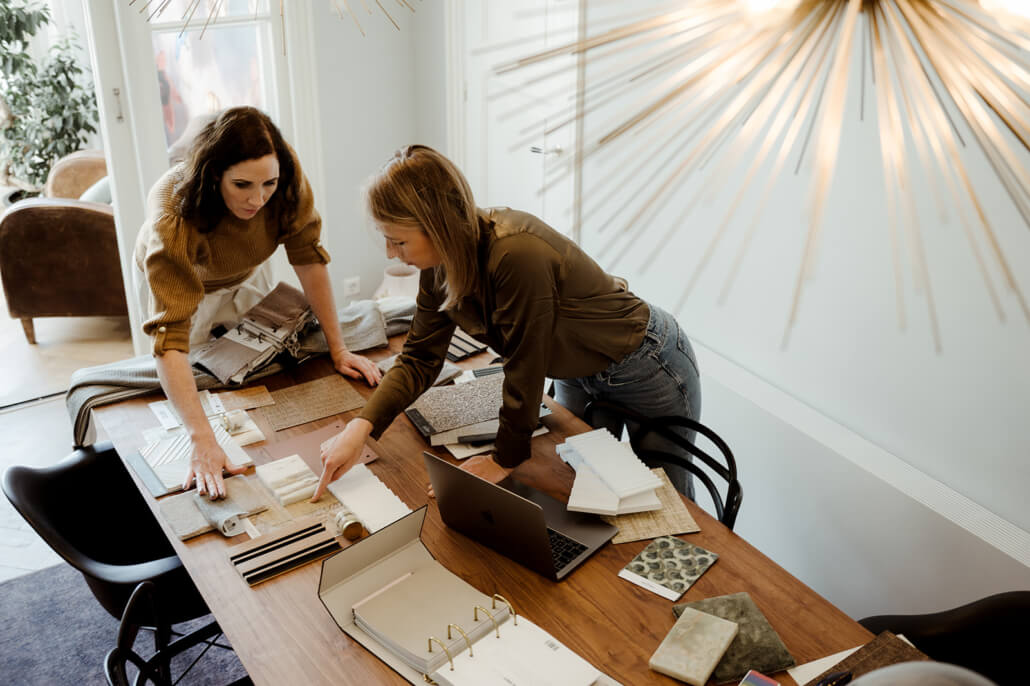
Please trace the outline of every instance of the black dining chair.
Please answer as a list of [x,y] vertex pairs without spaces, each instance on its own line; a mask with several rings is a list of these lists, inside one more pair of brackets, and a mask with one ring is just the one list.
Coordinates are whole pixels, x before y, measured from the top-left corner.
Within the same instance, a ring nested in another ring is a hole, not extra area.
[[867,617],[858,621],[862,626],[874,634],[889,630],[896,634],[902,634],[920,650],[932,659],[965,667],[1003,686],[1027,683],[1025,654],[1030,618],[1030,590],[995,594],[949,610],[925,614],[881,615]]
[[[77,450],[56,465],[42,468],[12,466],[3,473],[2,489],[16,510],[57,554],[81,573],[96,599],[112,616],[121,622],[130,598],[141,582],[150,583],[153,600],[147,607],[152,613],[139,608],[131,614],[135,623],[153,628],[154,636],[156,684],[171,684],[170,660],[186,643],[173,643],[173,625],[203,617],[210,612],[112,445],[106,442]],[[193,644],[221,633],[214,619],[191,634]]]
[[[712,500],[717,519],[732,530],[742,502],[742,487],[738,479],[735,458],[727,443],[706,425],[685,416],[668,416],[650,417],[610,401],[595,400],[587,404],[583,419],[593,427],[602,415],[608,420],[616,419],[629,427],[630,442],[634,452],[645,463],[661,463],[680,466],[704,485]],[[715,447],[720,459],[690,441],[678,429],[685,429],[705,437]],[[664,439],[662,445],[672,444],[693,456],[695,460],[688,460],[663,448],[656,448],[654,438]],[[725,494],[721,493],[712,475],[725,481]]]

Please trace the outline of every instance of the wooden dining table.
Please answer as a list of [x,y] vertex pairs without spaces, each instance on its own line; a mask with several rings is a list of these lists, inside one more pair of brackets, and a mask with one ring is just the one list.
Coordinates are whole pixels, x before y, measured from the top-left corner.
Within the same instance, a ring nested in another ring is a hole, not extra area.
[[[427,488],[429,483],[421,452],[428,451],[456,463],[444,448],[431,448],[403,414],[371,446],[380,457],[367,467],[412,509],[429,504],[421,536],[430,553],[449,570],[487,595],[497,593],[508,599],[517,610],[609,676],[625,685],[680,683],[648,669],[648,660],[675,622],[671,602],[617,576],[649,541],[606,545],[560,583],[548,580],[446,526]],[[321,563],[310,563],[251,588],[229,562],[228,549],[247,539],[246,535],[229,538],[211,532],[182,542],[173,532],[139,475],[128,469],[254,683],[266,686],[404,684],[405,680],[341,630],[317,597]],[[687,602],[743,591],[748,592],[799,664],[868,642],[873,637],[863,627],[694,503],[684,499],[701,530],[680,538],[717,553],[720,558],[677,602]],[[566,438],[591,428],[548,396],[543,398],[553,412],[541,420],[550,431],[531,440],[532,456],[515,470],[513,477],[566,502],[576,473],[556,455],[555,446]],[[143,431],[159,424],[148,404],[163,397],[158,393],[94,409],[97,425],[124,458],[144,446]],[[317,358],[257,382],[273,391],[335,373],[327,358]],[[356,414],[356,410],[276,432],[257,409],[250,413],[266,437],[265,448]],[[374,361],[398,351],[402,341],[393,339],[389,348],[367,353]],[[461,362],[466,369],[483,366],[489,361],[485,353]],[[321,472],[318,454],[302,456],[314,472]],[[351,383],[366,398],[373,390],[361,381]],[[770,675],[782,684],[795,684],[786,672]],[[247,448],[258,465],[266,451]],[[746,471],[741,474],[746,509],[748,484]]]

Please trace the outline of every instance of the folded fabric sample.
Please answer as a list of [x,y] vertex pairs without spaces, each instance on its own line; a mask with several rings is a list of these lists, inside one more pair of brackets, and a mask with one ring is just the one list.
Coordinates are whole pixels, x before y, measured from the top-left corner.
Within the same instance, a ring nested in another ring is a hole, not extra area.
[[674,606],[673,611],[678,617],[687,607],[738,623],[739,632],[714,670],[713,677],[717,684],[736,683],[752,669],[768,674],[774,673],[794,666],[796,662],[766,618],[746,591],[710,598]]
[[690,608],[686,608],[650,659],[649,668],[695,686],[704,686],[738,631],[735,623]]
[[670,600],[677,600],[718,559],[718,555],[700,547],[671,536],[664,536],[653,541],[647,546],[618,573],[620,577],[627,580]]
[[[144,432],[144,439],[148,442],[139,452],[140,460],[130,455],[126,460],[131,464],[154,495],[158,496],[177,491],[182,489],[182,483],[187,473],[193,450],[193,444],[185,428],[181,427],[168,431],[157,427]],[[250,457],[235,441],[219,422],[212,421],[211,426],[218,444],[224,451],[232,464],[236,466],[248,466],[254,462]]]
[[303,293],[290,285],[281,282],[264,298],[245,314],[241,322],[220,337],[193,349],[189,357],[193,364],[208,371],[224,383],[241,383],[252,372],[270,361],[275,355],[287,349],[294,353],[298,348],[298,334],[314,317]]
[[256,472],[261,481],[275,496],[283,507],[309,498],[313,495],[318,482],[318,477],[297,454],[256,467]]
[[454,333],[446,355],[448,360],[455,362],[465,359],[471,356],[487,350],[488,346],[478,341],[459,328],[456,328]]
[[576,470],[576,475],[567,505],[568,510],[611,516],[657,510],[661,509],[662,505],[654,489],[620,499],[600,478],[588,464],[581,463]]
[[[205,500],[215,506],[204,513],[196,500],[197,494],[193,492],[182,493],[159,500],[158,505],[163,516],[178,537],[183,540],[218,529],[224,535],[231,536],[243,532],[243,527],[239,525],[239,517],[248,516],[262,512],[268,508],[268,497],[260,486],[248,475],[235,475],[224,480],[228,496],[223,500],[215,501]],[[231,521],[233,513],[237,515],[235,526]],[[227,511],[228,516],[223,518],[218,512]]]
[[884,631],[862,647],[809,681],[805,686],[813,686],[828,675],[839,672],[850,672],[854,679],[881,667],[904,662],[929,660],[929,657],[891,632]]

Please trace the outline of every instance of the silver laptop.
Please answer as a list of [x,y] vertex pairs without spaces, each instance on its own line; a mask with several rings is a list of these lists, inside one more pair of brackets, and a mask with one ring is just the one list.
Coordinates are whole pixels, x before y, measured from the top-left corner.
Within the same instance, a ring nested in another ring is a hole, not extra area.
[[520,483],[509,477],[495,485],[425,451],[424,459],[443,521],[450,527],[491,548],[541,575],[556,580],[561,580],[613,537],[618,530],[595,515],[567,511],[564,504],[540,491]]

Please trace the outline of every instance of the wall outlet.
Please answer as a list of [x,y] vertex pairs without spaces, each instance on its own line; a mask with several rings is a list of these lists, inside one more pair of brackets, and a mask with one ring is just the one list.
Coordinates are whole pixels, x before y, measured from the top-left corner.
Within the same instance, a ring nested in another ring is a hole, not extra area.
[[357,296],[360,292],[360,276],[352,276],[354,277],[345,278],[343,282],[343,296]]

